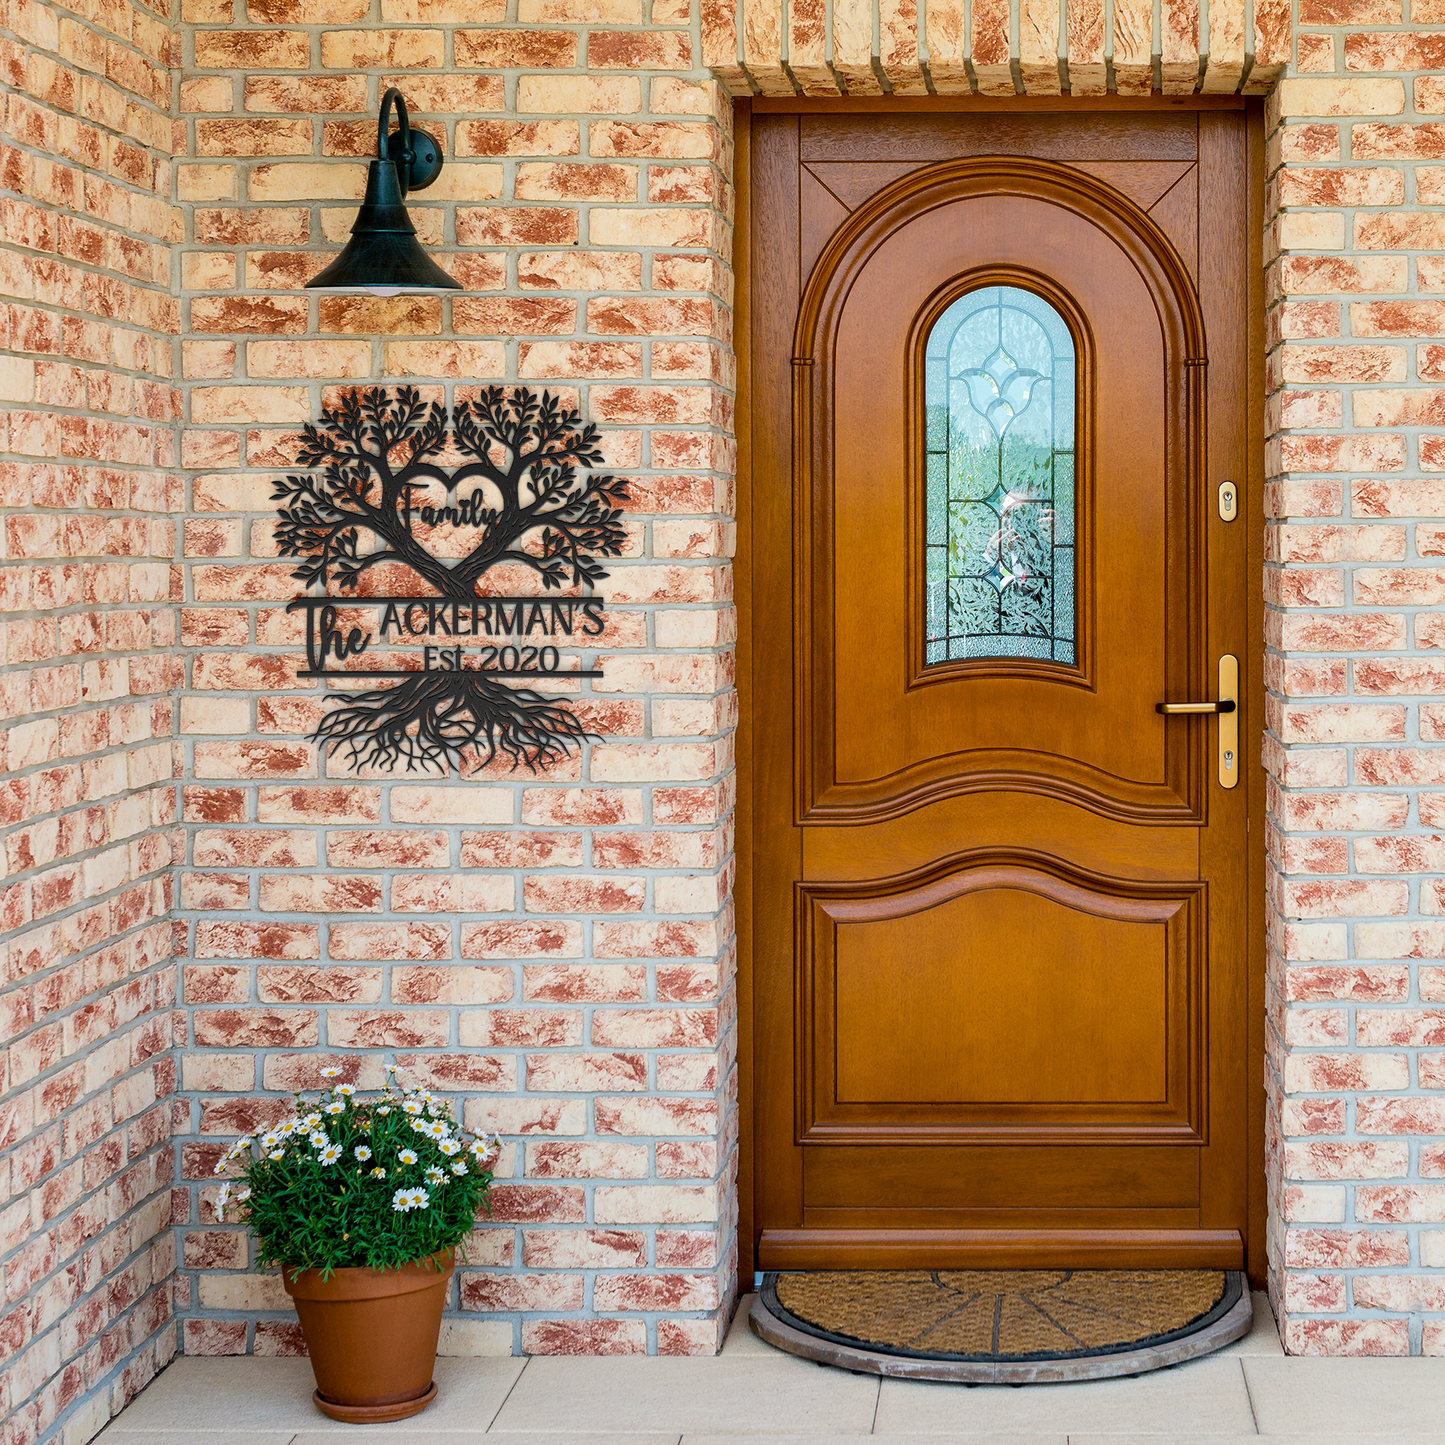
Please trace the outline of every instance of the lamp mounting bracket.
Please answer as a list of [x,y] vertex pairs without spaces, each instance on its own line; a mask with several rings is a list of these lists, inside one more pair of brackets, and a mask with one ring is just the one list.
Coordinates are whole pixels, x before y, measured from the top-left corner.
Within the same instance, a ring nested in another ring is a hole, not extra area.
[[429,134],[418,129],[409,131],[409,149],[400,145],[403,133],[399,130],[391,132],[389,152],[396,159],[400,179],[406,192],[418,191],[427,187],[436,180],[442,170],[442,156],[435,142]]
[[[443,158],[433,138],[424,131],[412,129],[405,101],[398,90],[393,87],[387,89],[382,98],[378,129],[378,158],[392,160],[396,165],[403,196],[412,191],[424,189],[436,180],[442,168]],[[389,130],[390,111],[394,103],[399,123],[397,130]]]

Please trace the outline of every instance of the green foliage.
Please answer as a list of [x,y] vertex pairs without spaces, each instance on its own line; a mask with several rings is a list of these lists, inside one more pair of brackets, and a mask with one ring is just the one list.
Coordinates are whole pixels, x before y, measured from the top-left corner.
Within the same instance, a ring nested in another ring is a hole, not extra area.
[[487,1164],[494,1162],[501,1140],[476,1138],[457,1128],[449,1104],[426,1092],[399,1087],[389,1078],[384,1092],[363,1100],[350,1085],[329,1086],[313,1101],[297,1093],[295,1114],[275,1127],[259,1127],[235,1142],[215,1171],[228,1176],[216,1206],[219,1220],[229,1212],[256,1232],[260,1245],[258,1266],[330,1271],[346,1267],[396,1268],[460,1245],[472,1229],[493,1179]]

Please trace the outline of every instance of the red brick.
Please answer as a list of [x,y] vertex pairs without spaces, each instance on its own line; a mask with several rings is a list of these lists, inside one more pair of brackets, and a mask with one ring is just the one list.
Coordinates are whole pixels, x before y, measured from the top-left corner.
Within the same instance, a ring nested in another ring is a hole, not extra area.
[[263,966],[257,970],[257,989],[259,998],[266,1003],[331,1003],[380,1002],[382,987],[381,969],[345,968],[327,965],[310,967],[295,966],[287,967]]
[[[582,1038],[582,1013],[575,1010],[511,1010],[491,1008],[463,1012],[459,1026],[459,1041],[462,1045],[519,1048],[558,1047],[581,1044]],[[507,987],[512,987],[507,974]]]
[[331,1009],[327,1015],[328,1041],[332,1046],[342,1048],[415,1048],[444,1047],[450,1040],[450,1020],[446,1013],[434,1010],[416,1010],[396,1011]]
[[359,831],[334,831],[327,834],[326,859],[330,866],[343,868],[446,867],[450,861],[449,841],[443,832],[373,830]]
[[562,921],[534,923],[506,922],[469,924],[462,926],[461,957],[475,959],[517,959],[555,957],[580,958],[582,951],[581,925]]
[[522,1327],[522,1348],[526,1355],[606,1355],[645,1354],[647,1350],[646,1322],[638,1320],[579,1319],[554,1320],[524,1320]]
[[330,926],[328,952],[333,959],[382,959],[401,960],[440,959],[450,956],[451,929],[443,924],[337,923]]
[[529,1001],[564,1002],[638,1002],[646,998],[647,971],[644,965],[524,965],[523,997]]
[[317,1045],[318,1040],[317,1016],[314,1010],[299,1009],[283,1010],[253,1010],[200,1010],[193,1015],[195,1041],[199,1046],[283,1048]]
[[196,957],[268,958],[319,958],[318,927],[309,924],[217,922],[201,921],[196,927]]
[[458,66],[494,69],[525,68],[573,68],[578,63],[578,41],[574,33],[564,31],[487,29],[483,30],[458,30],[454,37],[455,62]]
[[476,1274],[462,1272],[460,1293],[462,1309],[497,1312],[502,1311],[577,1310],[583,1307],[584,1280],[582,1275],[552,1274],[529,1275],[500,1273]]
[[651,1275],[608,1274],[598,1277],[594,1283],[594,1306],[601,1310],[693,1311],[717,1308],[718,1301],[717,1280],[709,1274],[700,1276],[681,1274]]
[[585,1193],[581,1188],[497,1183],[490,1192],[491,1218],[495,1223],[582,1223],[585,1218]]

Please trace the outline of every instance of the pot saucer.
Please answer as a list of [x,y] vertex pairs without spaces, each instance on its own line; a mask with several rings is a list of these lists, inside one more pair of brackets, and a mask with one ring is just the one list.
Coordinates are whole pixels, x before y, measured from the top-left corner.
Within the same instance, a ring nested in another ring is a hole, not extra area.
[[438,1394],[437,1384],[433,1380],[423,1394],[402,1400],[370,1405],[351,1405],[333,1401],[322,1395],[319,1389],[313,1391],[313,1402],[326,1416],[342,1422],[363,1424],[391,1422],[415,1415],[427,1407]]

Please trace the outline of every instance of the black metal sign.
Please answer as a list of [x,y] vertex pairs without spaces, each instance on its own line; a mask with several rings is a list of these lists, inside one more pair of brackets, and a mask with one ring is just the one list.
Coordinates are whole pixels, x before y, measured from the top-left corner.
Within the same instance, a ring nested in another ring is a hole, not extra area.
[[[280,555],[305,559],[292,575],[321,592],[293,600],[287,611],[305,612],[306,662],[298,677],[388,679],[388,686],[331,697],[334,706],[311,736],[330,752],[344,746],[352,766],[427,768],[461,764],[464,749],[475,748],[483,764],[500,753],[531,769],[565,757],[589,735],[563,699],[545,696],[515,679],[600,677],[564,663],[604,630],[605,601],[593,595],[558,596],[563,590],[589,588],[607,576],[596,557],[619,555],[625,539],[619,503],[629,500],[624,480],[586,471],[601,460],[597,428],[549,393],[492,386],[449,411],[407,386],[353,391],[304,429],[299,461],[314,470],[276,482]],[[435,594],[376,595],[362,579],[381,564],[402,565],[435,589]],[[536,575],[542,595],[488,595],[479,587],[489,571],[503,565]],[[395,658],[413,665],[386,667],[385,648],[407,649]],[[444,536],[458,556],[438,556],[437,541]],[[474,544],[457,550],[454,539],[474,532]],[[442,459],[458,455],[464,460],[448,470]]]

